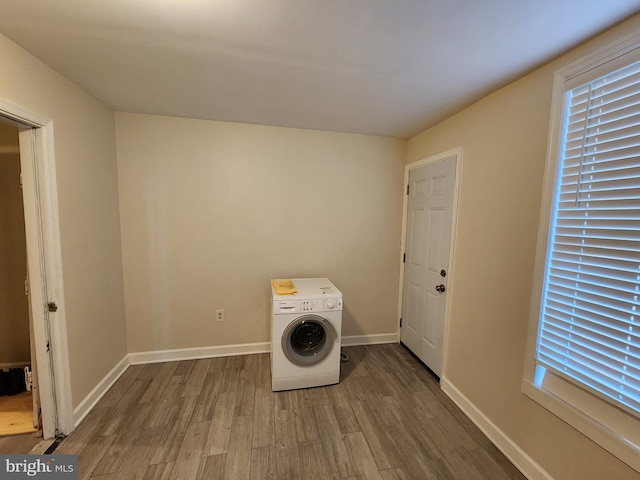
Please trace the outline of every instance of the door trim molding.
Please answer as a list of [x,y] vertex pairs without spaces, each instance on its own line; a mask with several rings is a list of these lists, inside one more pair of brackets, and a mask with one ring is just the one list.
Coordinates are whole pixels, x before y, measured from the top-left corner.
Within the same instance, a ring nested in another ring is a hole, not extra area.
[[[29,262],[29,272],[34,334],[40,348],[36,348],[36,355],[43,422],[43,435],[46,440],[60,434],[69,434],[74,428],[71,385],[62,270],[62,264],[53,127],[53,120],[40,114],[29,110],[7,99],[0,97],[0,114],[20,129],[21,166],[30,173],[23,176],[23,198],[30,206],[25,208],[25,221],[27,232],[28,254],[36,258]],[[44,305],[54,300],[58,307],[54,321],[48,323]],[[46,349],[47,330],[52,347],[50,358]],[[29,152],[31,159],[22,157],[23,148]]]
[[402,316],[402,308],[404,288],[404,266],[403,257],[406,246],[406,237],[408,198],[406,190],[409,180],[409,174],[411,170],[455,156],[456,166],[453,203],[452,210],[451,245],[449,256],[449,280],[447,290],[448,294],[446,298],[442,352],[443,353],[441,379],[446,375],[447,351],[450,313],[454,291],[453,284],[454,263],[460,187],[462,169],[463,147],[458,147],[447,151],[420,159],[405,166],[403,189],[403,210],[401,232],[401,243],[399,257],[400,266],[398,303],[397,312],[397,338],[401,338],[400,320]]

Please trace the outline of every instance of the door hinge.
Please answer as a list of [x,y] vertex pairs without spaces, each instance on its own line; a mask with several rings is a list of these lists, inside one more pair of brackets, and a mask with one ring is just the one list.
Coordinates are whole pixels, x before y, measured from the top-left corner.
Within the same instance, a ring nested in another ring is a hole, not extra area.
[[48,312],[57,312],[58,307],[56,303],[54,302],[50,302],[47,304]]
[[402,260],[404,264],[406,261],[406,253],[403,253],[403,260]]
[[23,177],[21,172],[19,178],[20,187],[22,188],[23,186]]
[[406,194],[409,195],[410,186],[408,183],[406,190]]
[[400,327],[402,327],[402,320],[404,319],[400,318]]
[[24,286],[24,290],[25,296],[29,296],[29,283],[28,279],[25,279]]

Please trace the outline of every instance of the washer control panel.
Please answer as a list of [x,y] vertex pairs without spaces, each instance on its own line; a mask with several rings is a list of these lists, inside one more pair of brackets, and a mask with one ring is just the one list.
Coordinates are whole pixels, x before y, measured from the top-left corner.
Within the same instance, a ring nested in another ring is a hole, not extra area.
[[273,314],[301,313],[312,312],[340,311],[343,307],[342,298],[317,299],[291,300],[277,300],[273,302]]
[[301,312],[315,312],[337,310],[342,310],[342,298],[330,298],[328,299],[310,299],[301,301]]

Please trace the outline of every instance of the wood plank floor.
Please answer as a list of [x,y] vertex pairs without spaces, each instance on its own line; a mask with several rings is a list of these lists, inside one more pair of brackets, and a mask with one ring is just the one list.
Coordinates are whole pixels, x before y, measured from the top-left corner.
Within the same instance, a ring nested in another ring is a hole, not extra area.
[[0,436],[13,435],[37,432],[34,426],[33,399],[31,391],[25,391],[13,396],[4,396],[0,397]]
[[42,436],[38,431],[33,433],[5,436],[0,437],[0,454],[30,454],[42,441]]
[[342,364],[341,381],[338,385],[275,393],[271,391],[270,363],[269,354],[252,355],[130,366],[72,434],[63,441],[54,453],[74,453],[79,455],[79,478],[104,480],[235,479],[314,479],[382,480],[407,479],[521,480],[525,478],[442,392],[437,382],[425,368],[399,344],[343,348],[351,360]]

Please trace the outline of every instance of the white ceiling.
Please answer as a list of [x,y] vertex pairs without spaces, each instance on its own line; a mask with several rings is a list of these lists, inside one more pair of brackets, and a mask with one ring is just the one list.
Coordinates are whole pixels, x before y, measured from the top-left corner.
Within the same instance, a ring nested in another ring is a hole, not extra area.
[[0,32],[8,37],[115,110],[239,122],[404,137],[412,136],[599,32],[640,10],[639,0],[101,0],[0,0]]

